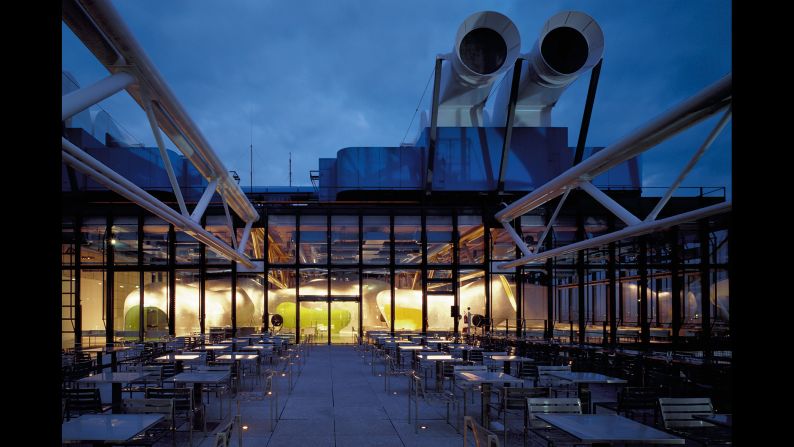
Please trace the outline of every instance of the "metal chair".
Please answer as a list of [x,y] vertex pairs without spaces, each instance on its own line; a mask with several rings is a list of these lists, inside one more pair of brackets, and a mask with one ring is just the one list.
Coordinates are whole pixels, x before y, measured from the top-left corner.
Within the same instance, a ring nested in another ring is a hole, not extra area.
[[[463,439],[463,443],[464,447],[501,447],[497,436],[475,421],[475,419],[470,416],[464,416]],[[469,432],[471,432],[472,436],[469,436]]]
[[[192,389],[188,388],[147,388],[144,396],[148,399],[169,399],[173,400],[174,410],[174,433],[181,425],[177,425],[177,419],[183,419],[188,423],[189,429],[189,445],[192,447],[194,419],[194,413],[199,410],[195,408],[192,393]],[[206,416],[205,419],[205,428],[206,430]]]
[[409,383],[408,398],[408,421],[410,424],[411,418],[411,401],[414,400],[414,409],[415,433],[418,433],[419,424],[418,419],[419,397],[426,401],[433,401],[437,400],[446,404],[446,422],[450,424],[450,405],[454,406],[457,413],[457,401],[453,393],[445,391],[438,391],[434,392],[425,390],[422,377],[411,370]]
[[705,446],[712,445],[732,445],[730,431],[707,422],[694,418],[695,415],[701,415],[712,416],[714,412],[710,398],[659,398],[659,405],[665,430],[693,441]]
[[582,406],[579,398],[529,398],[526,400],[527,406],[529,432],[535,435],[546,442],[549,446],[573,445],[579,442],[578,439],[560,430],[553,427],[535,416],[538,414],[582,414]]
[[105,410],[101,403],[99,389],[95,388],[87,388],[83,389],[77,388],[67,388],[62,390],[62,397],[65,401],[64,412],[67,421],[77,414],[77,416],[88,413],[103,413]]
[[139,434],[127,441],[117,444],[126,446],[133,445],[145,445],[152,446],[169,433],[172,435],[172,445],[176,446],[175,433],[176,428],[174,423],[175,407],[174,399],[153,399],[125,399],[122,403],[122,409],[123,413],[139,414],[160,414],[164,415],[164,419],[145,431]]

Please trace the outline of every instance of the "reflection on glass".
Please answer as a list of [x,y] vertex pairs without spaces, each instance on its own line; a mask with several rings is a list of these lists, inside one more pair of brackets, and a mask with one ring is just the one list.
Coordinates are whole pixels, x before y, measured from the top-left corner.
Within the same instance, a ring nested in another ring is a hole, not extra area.
[[390,240],[390,218],[387,216],[363,216],[363,260],[364,264],[377,265],[389,264],[391,258],[390,249],[391,245]]
[[138,258],[138,232],[137,217],[118,217],[114,219],[114,223],[112,227],[111,242],[114,254],[114,265],[120,265],[137,264]]
[[359,237],[358,216],[337,216],[335,215],[331,217],[331,262],[335,264],[357,264],[359,259]]
[[274,264],[291,264],[295,262],[295,233],[296,229],[295,224],[296,216],[286,215],[270,215],[268,218],[268,257],[270,262]]
[[359,308],[358,302],[354,301],[333,301],[331,304],[331,325],[330,332],[332,344],[350,344],[354,343],[358,334]]
[[237,324],[238,332],[244,328],[243,333],[250,333],[257,332],[262,326],[262,319],[264,311],[264,278],[262,274],[238,274],[237,280],[236,311]]
[[326,216],[301,216],[300,223],[300,247],[298,255],[300,264],[327,264],[327,220]]
[[[472,315],[486,315],[484,278],[485,274],[483,270],[461,270],[459,274],[459,287],[458,291],[460,299],[460,314],[462,317],[466,315],[467,311]],[[475,331],[472,322],[467,319],[461,318],[459,322],[459,330],[464,334]]]
[[[114,290],[113,308],[114,318],[114,339],[119,341],[128,340],[138,340],[139,333],[140,283],[139,285],[140,272],[128,272],[116,271],[113,278]],[[130,309],[129,304],[134,302],[134,309]],[[128,296],[134,297],[134,300],[127,300]],[[167,323],[165,329],[167,335]]]
[[327,343],[329,330],[328,321],[328,303],[325,301],[302,301],[300,304],[300,319],[301,327],[300,332],[301,338],[307,335],[314,336],[314,343]]
[[522,313],[525,331],[528,336],[542,337],[544,328],[548,317],[548,308],[547,289],[546,285],[547,278],[545,273],[535,272],[527,272],[523,286],[523,308]]
[[452,220],[451,216],[427,216],[426,221],[427,245],[427,260],[428,264],[452,264]]
[[[224,216],[208,216],[207,215],[205,229],[229,245],[232,245],[231,235],[225,214]],[[230,261],[214,251],[209,247],[206,248],[206,262],[209,264],[228,264]]]
[[[264,228],[260,227],[252,227],[248,239],[245,246],[244,253],[247,256],[252,259],[263,259],[264,247]],[[238,244],[241,244],[244,233],[244,228],[236,228],[236,239]]]
[[479,264],[483,262],[484,258],[484,244],[482,220],[480,216],[464,216],[458,216],[459,248],[459,262],[462,264]]
[[149,265],[151,264],[160,265],[168,263],[168,237],[169,227],[168,223],[161,219],[154,217],[146,217],[144,220],[143,260],[144,265]]
[[389,329],[390,312],[382,313],[377,301],[378,294],[384,291],[386,292],[386,298],[390,303],[390,279],[389,270],[385,269],[366,269],[363,271],[362,304],[363,314],[362,319],[363,331]]
[[96,217],[85,218],[81,230],[81,261],[84,265],[101,264],[105,264],[106,238],[106,218]]
[[105,270],[80,270],[80,299],[82,315],[82,345],[84,348],[105,343],[105,330],[106,332],[104,305],[105,291]]
[[420,216],[397,216],[394,218],[395,260],[395,264],[421,264],[421,220]]
[[513,240],[504,228],[490,228],[491,241],[491,256],[493,260],[508,260],[515,259],[516,253],[516,248],[515,243]]
[[296,327],[296,277],[294,269],[273,269],[269,271],[268,284],[268,296],[267,301],[269,318],[272,320],[273,315],[279,314],[283,320],[282,326],[278,327],[274,327],[268,322],[270,330],[276,333],[285,333],[294,334]]
[[[168,335],[168,325],[170,309],[169,279],[168,272],[144,272],[144,340],[155,340],[164,337]],[[137,306],[134,306],[136,311],[128,313],[134,316],[136,322],[138,318]]]
[[176,231],[175,235],[176,239],[175,245],[176,263],[179,264],[198,264],[200,259],[200,252],[199,243],[191,236],[181,231]]

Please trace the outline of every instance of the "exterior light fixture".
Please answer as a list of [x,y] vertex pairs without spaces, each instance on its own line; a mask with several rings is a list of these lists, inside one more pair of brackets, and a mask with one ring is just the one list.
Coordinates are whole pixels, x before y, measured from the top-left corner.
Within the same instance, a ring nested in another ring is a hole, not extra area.
[[110,242],[111,242],[111,245],[116,245],[117,241],[115,238],[112,238]]

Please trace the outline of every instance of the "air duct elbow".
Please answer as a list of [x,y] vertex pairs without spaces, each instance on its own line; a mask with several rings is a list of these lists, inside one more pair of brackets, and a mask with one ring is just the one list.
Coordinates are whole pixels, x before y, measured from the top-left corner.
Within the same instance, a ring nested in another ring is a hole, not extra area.
[[520,36],[516,27],[510,19],[500,13],[488,11],[471,14],[458,28],[452,53],[446,56],[447,62],[442,65],[441,83],[439,91],[439,105],[438,126],[479,126],[483,124],[482,109],[496,79],[512,67],[520,51]]
[[[604,49],[604,38],[601,28],[595,20],[585,13],[574,11],[564,11],[553,16],[545,23],[539,37],[529,52],[521,57],[527,60],[523,63],[518,89],[514,127],[551,126],[551,110],[567,87],[583,73],[595,66],[602,57]],[[495,126],[504,126],[506,117],[513,70],[512,67],[505,75],[504,80],[489,105],[488,124]]]

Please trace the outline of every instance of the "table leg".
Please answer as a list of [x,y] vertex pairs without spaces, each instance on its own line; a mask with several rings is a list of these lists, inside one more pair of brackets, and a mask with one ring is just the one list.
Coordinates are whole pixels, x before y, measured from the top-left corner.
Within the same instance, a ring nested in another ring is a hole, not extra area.
[[505,361],[504,364],[504,373],[509,375],[511,372],[510,367],[510,363],[509,361]]
[[122,405],[122,388],[121,383],[115,383],[115,382],[111,384],[112,394],[112,413],[117,414],[122,412],[121,403]]
[[203,385],[199,383],[195,383],[192,388],[193,390],[193,400],[195,409],[199,410],[194,412],[195,418],[194,416],[193,427],[194,429],[203,431],[205,422],[204,420],[206,416],[203,411],[202,406],[203,397],[202,395]]
[[487,383],[482,383],[481,388],[481,414],[482,424],[486,429],[490,430],[489,423],[489,410],[490,396],[491,384]]

